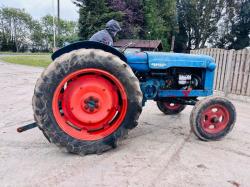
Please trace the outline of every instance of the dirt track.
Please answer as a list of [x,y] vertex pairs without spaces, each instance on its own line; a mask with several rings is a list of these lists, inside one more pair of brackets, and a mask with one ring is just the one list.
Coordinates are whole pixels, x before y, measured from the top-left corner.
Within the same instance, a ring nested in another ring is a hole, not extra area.
[[236,126],[232,133],[222,141],[208,143],[199,141],[190,131],[189,122],[189,115],[192,107],[188,107],[179,115],[173,117],[161,115],[154,102],[148,102],[140,118],[139,127],[130,132],[128,138],[121,142],[118,148],[102,155],[77,156],[66,153],[52,144],[48,143],[39,130],[35,129],[22,134],[16,133],[16,127],[33,121],[32,114],[31,100],[35,82],[42,69],[4,63],[0,63],[0,179],[0,186],[122,186],[221,186],[236,187],[238,186],[250,186],[250,104],[234,101],[238,114],[238,118]]

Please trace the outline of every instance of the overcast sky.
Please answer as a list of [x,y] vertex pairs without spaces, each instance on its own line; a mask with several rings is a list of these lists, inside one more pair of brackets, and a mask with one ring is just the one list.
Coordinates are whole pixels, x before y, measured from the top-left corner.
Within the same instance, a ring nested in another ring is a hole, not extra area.
[[[57,4],[57,0],[0,0],[0,7],[12,7],[24,9],[27,13],[31,14],[34,18],[38,19],[48,14],[53,14],[53,1],[54,1],[54,5],[55,9],[54,13],[57,15],[56,10]],[[62,19],[78,21],[78,14],[76,6],[73,4],[71,0],[60,0],[61,16]]]

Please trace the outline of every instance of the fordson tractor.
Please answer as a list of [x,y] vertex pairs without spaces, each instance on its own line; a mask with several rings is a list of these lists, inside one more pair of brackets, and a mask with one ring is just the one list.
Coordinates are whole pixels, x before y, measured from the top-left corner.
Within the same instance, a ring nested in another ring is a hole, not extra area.
[[[218,97],[212,97],[213,91],[214,74],[216,65],[212,57],[201,55],[180,54],[160,52],[123,53],[109,46],[96,42],[85,41],[72,44],[58,50],[52,56],[52,62],[37,81],[34,92],[33,101],[33,106],[35,123],[18,129],[19,132],[33,127],[38,126],[48,140],[61,147],[65,147],[69,152],[83,155],[95,153],[101,153],[117,146],[117,141],[127,135],[128,131],[136,127],[145,102],[149,100],[155,101],[160,111],[167,115],[177,114],[184,110],[187,105],[194,105],[190,118],[191,129],[199,139],[207,141],[219,140],[228,134],[234,126],[236,118],[235,108],[231,102],[224,98]],[[205,99],[197,100],[201,97]]]

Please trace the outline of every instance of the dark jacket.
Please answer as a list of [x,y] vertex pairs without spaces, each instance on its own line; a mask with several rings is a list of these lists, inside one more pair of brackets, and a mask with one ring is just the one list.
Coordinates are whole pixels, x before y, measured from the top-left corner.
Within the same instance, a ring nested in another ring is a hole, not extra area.
[[114,20],[110,20],[106,25],[106,27],[105,29],[98,32],[93,35],[89,40],[90,41],[94,41],[103,43],[110,46],[113,46],[113,40],[116,34],[121,30],[120,26],[118,22]]

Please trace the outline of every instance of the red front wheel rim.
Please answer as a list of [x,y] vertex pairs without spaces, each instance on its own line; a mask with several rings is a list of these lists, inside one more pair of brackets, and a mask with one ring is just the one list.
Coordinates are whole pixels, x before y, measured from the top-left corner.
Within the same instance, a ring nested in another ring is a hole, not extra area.
[[218,104],[216,104],[209,107],[202,112],[201,118],[201,122],[202,128],[206,133],[215,134],[222,132],[227,126],[229,122],[230,115],[228,110],[225,106]]
[[90,69],[85,69],[74,72],[66,76],[57,87],[54,93],[52,104],[53,113],[57,123],[65,133],[77,139],[84,140],[98,140],[108,136],[118,129],[125,117],[127,109],[127,94],[121,82],[113,75],[106,71],[98,69],[88,68]]

